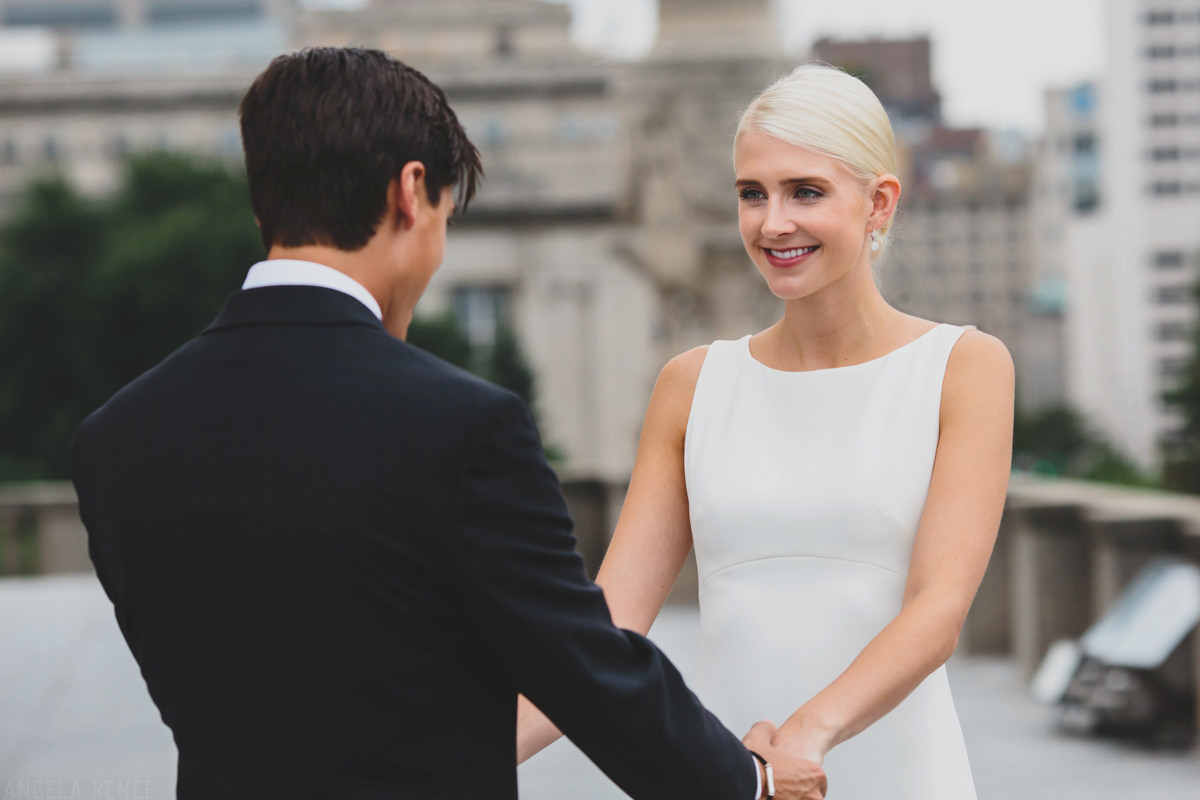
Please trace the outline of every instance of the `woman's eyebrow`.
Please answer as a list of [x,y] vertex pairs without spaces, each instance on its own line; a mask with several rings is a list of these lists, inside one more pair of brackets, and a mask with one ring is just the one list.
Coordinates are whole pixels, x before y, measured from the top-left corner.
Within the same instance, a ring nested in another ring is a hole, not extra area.
[[[814,184],[823,186],[827,186],[831,185],[831,181],[823,177],[817,176],[809,176],[805,177],[786,178],[781,181],[782,185],[806,184]],[[760,181],[753,179],[740,179],[735,181],[735,186],[739,187],[741,186],[752,185],[756,186],[761,185]]]

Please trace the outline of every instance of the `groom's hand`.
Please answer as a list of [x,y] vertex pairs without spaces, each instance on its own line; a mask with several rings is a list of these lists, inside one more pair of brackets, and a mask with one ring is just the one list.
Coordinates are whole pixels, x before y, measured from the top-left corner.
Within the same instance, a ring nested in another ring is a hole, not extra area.
[[[743,739],[743,744],[750,750],[759,754],[772,766],[776,800],[823,800],[827,787],[827,779],[821,767],[814,762],[794,756],[770,744],[777,727],[767,720],[755,724]],[[761,798],[766,798],[767,786],[764,780]]]

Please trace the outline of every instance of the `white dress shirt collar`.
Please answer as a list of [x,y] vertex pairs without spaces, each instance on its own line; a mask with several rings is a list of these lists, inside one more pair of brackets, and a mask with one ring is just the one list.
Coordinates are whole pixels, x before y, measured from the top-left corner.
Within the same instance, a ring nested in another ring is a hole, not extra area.
[[292,285],[313,286],[336,290],[351,296],[363,303],[378,319],[382,320],[381,307],[373,296],[359,283],[347,275],[330,267],[313,262],[290,259],[272,259],[259,262],[251,267],[242,286],[242,290],[273,286]]

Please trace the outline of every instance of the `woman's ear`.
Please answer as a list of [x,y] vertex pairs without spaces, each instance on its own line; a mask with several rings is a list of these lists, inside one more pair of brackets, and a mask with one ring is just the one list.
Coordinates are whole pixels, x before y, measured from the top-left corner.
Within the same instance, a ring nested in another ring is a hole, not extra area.
[[894,174],[884,174],[877,177],[874,182],[871,194],[871,211],[870,220],[872,229],[877,229],[887,224],[894,214],[902,191],[900,181]]

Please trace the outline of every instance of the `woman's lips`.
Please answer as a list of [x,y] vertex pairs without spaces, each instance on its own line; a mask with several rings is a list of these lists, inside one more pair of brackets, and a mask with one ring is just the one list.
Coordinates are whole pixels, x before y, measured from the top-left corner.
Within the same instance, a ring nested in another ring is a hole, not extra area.
[[795,266],[805,260],[818,250],[820,246],[815,245],[800,248],[784,249],[762,248],[769,263],[775,268],[787,268]]

